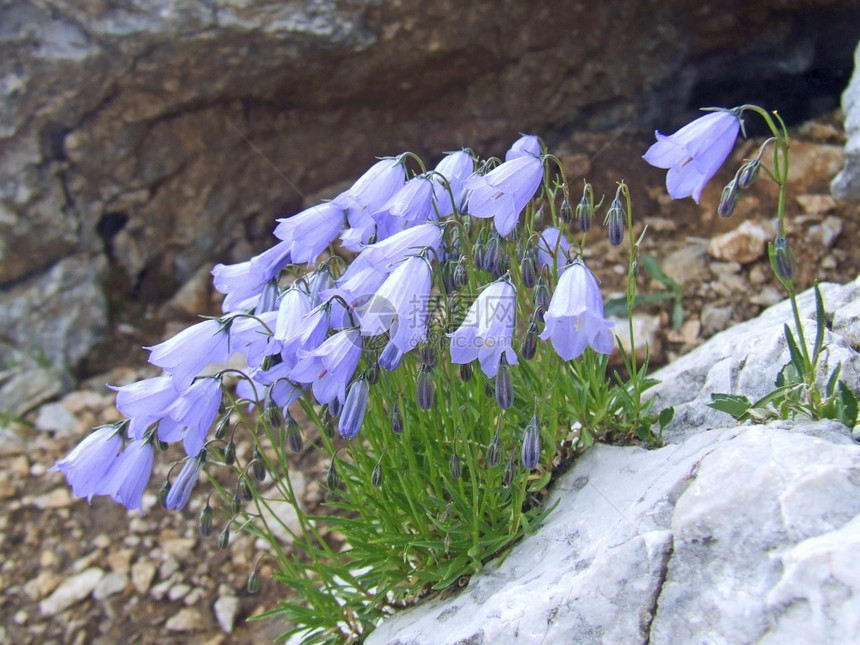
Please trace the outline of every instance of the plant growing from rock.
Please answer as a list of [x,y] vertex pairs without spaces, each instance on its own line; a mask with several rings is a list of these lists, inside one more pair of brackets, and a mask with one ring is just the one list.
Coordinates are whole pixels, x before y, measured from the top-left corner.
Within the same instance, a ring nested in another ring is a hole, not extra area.
[[[777,211],[777,238],[767,245],[770,263],[776,277],[788,294],[793,314],[792,325],[784,324],[784,333],[790,360],[780,371],[772,392],[754,402],[741,394],[714,394],[711,407],[729,414],[739,421],[754,420],[762,422],[772,417],[785,418],[801,414],[813,419],[832,418],[852,428],[857,422],[857,396],[840,377],[841,365],[828,374],[820,374],[819,366],[824,350],[826,315],[820,290],[815,286],[815,330],[811,343],[805,332],[797,302],[797,293],[794,285],[797,269],[796,255],[788,241],[785,221],[790,141],[787,127],[779,115],[754,105],[744,105],[733,109],[712,109],[669,137],[656,132],[657,140],[643,156],[648,163],[667,170],[666,184],[670,195],[676,199],[691,196],[698,202],[705,184],[725,161],[744,125],[744,113],[752,113],[763,119],[772,136],[765,140],[754,157],[743,164],[723,190],[718,207],[719,214],[724,218],[732,215],[741,191],[749,189],[763,171],[780,187]],[[772,163],[769,169],[761,163],[769,146],[772,150]]]

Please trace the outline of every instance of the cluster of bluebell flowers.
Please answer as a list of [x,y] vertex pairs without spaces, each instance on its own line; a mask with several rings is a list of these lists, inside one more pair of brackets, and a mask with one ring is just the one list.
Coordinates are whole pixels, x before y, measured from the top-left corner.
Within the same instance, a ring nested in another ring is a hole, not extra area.
[[[157,447],[181,441],[185,455],[179,474],[163,488],[162,504],[175,510],[184,507],[212,449],[225,463],[225,429],[230,413],[246,402],[266,410],[270,421],[292,420],[291,408],[303,396],[320,407],[345,439],[355,438],[362,426],[380,369],[395,372],[408,355],[421,355],[415,402],[423,409],[435,406],[434,368],[441,339],[450,362],[461,366],[461,376],[471,378],[471,364],[476,360],[502,411],[515,404],[513,371],[522,359],[533,360],[538,339],[549,340],[561,361],[576,359],[587,347],[606,355],[613,350],[612,324],[605,319],[599,284],[578,253],[580,247],[568,239],[566,219],[556,213],[561,188],[569,211],[566,183],[550,182],[549,156],[538,138],[527,134],[515,142],[503,159],[479,160],[467,149],[447,154],[433,170],[409,171],[410,153],[380,159],[348,189],[330,200],[278,221],[274,233],[278,243],[247,261],[213,267],[214,287],[224,295],[222,315],[205,319],[149,349],[149,362],[165,374],[116,388],[116,407],[127,417],[122,423],[97,429],[54,467],[64,473],[77,496],[108,495],[132,509],[140,509]],[[226,363],[241,354],[246,366],[234,388],[228,385]],[[534,216],[539,203],[552,209],[552,225],[536,230]],[[525,435],[530,446],[527,467],[537,468],[535,426]],[[469,300],[465,317],[458,319],[452,299]],[[385,410],[397,409],[397,402],[385,401]]]

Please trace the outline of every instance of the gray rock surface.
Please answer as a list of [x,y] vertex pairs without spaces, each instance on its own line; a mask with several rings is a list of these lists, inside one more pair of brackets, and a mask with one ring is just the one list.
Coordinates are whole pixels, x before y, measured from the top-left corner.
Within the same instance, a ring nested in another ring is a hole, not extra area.
[[[831,70],[851,58],[834,35],[860,16],[855,0],[771,0],[750,5],[739,0],[704,6],[684,0],[644,3],[628,0],[599,4],[510,0],[504,3],[314,0],[308,2],[173,0],[115,2],[96,0],[60,3],[5,0],[0,7],[0,311],[7,311],[0,340],[0,365],[17,367],[4,383],[0,408],[28,409],[68,386],[74,364],[101,338],[106,319],[105,295],[162,303],[208,262],[243,260],[269,238],[273,218],[298,209],[307,194],[358,174],[377,156],[410,149],[427,156],[466,145],[499,153],[521,131],[537,131],[549,140],[575,130],[665,126],[665,115],[694,107],[703,86],[757,87],[762,77],[782,79],[788,95],[815,99],[790,88],[812,70]],[[47,325],[30,288],[66,262],[91,257],[90,271]],[[31,369],[23,367],[29,345],[42,349],[60,374],[40,373],[40,387],[32,387]],[[90,317],[82,326],[75,319],[85,309]],[[815,14],[815,29],[808,29],[807,11]],[[620,38],[625,47],[607,47],[607,41]]]
[[860,198],[860,42],[858,42],[855,57],[854,73],[848,86],[842,96],[842,108],[844,112],[846,134],[848,138],[845,148],[846,156],[844,169],[836,176],[831,185],[831,189],[834,196],[840,198]]
[[[541,643],[839,643],[860,641],[860,626],[854,608],[860,600],[860,567],[855,556],[860,534],[860,449],[846,427],[834,421],[773,421],[764,425],[734,426],[726,415],[696,417],[688,411],[670,433],[670,443],[661,449],[596,445],[555,483],[548,503],[561,502],[537,533],[524,539],[500,565],[491,564],[472,578],[463,592],[446,599],[429,601],[384,621],[368,639],[368,644]],[[704,405],[703,386],[718,385],[711,371],[735,375],[718,383],[747,394],[746,388],[767,388],[783,357],[765,340],[775,335],[772,328],[786,312],[778,305],[757,319],[718,334],[690,356],[654,375],[663,381],[661,395],[678,407]],[[852,307],[860,290],[860,280],[846,286],[824,285],[825,298],[832,311]],[[829,337],[831,359],[855,357],[843,373],[854,390],[860,389],[856,355],[835,334]],[[744,352],[745,365],[720,365]],[[810,293],[801,295],[804,308],[810,307]]]

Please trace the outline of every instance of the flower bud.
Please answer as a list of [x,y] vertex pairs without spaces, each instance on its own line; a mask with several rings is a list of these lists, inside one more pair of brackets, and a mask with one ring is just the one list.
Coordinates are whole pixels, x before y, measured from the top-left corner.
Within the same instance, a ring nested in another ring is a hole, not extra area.
[[526,428],[523,440],[521,457],[524,467],[532,471],[539,464],[541,448],[540,435],[540,424],[535,414]]
[[230,533],[229,528],[225,528],[219,535],[218,540],[218,548],[221,550],[225,550],[228,548],[230,539]]
[[395,403],[391,410],[390,415],[391,428],[394,434],[398,435],[402,434],[404,428],[402,414],[399,407],[399,404]]
[[594,211],[594,207],[588,197],[586,192],[584,191],[583,195],[576,208],[575,215],[579,229],[582,233],[586,233],[590,231],[592,224]]
[[536,251],[532,248],[530,248],[525,251],[520,265],[523,285],[527,288],[533,288],[537,281],[537,262]]
[[612,245],[617,246],[621,244],[624,238],[625,220],[622,202],[619,197],[615,197],[611,203],[607,214],[605,223],[608,227],[608,234],[609,240]]
[[785,281],[793,281],[796,276],[797,270],[797,264],[796,255],[785,237],[779,235],[773,243],[773,251],[776,270],[779,277]]
[[738,184],[741,189],[747,189],[755,182],[760,169],[761,163],[760,159],[756,158],[746,163],[740,170],[738,177]]
[[330,490],[334,490],[338,487],[339,483],[339,478],[336,467],[336,462],[334,457],[327,472],[326,479],[326,487]]
[[453,281],[455,289],[459,289],[467,283],[468,279],[468,272],[462,259],[456,263],[453,273]]
[[521,349],[521,355],[524,360],[532,360],[536,353],[537,344],[539,336],[537,322],[533,319],[527,328]]
[[535,315],[535,319],[539,322],[543,322],[545,313],[549,308],[551,297],[548,286],[541,275],[534,289]]
[[236,460],[236,445],[232,438],[231,439],[224,448],[224,453],[223,458],[224,462],[228,467],[234,464]]
[[736,178],[724,187],[718,207],[718,212],[721,217],[726,218],[732,215],[737,203],[739,194],[739,186],[738,179]]
[[449,462],[449,468],[452,479],[459,479],[462,473],[461,468],[461,461],[457,453],[455,451],[451,456]]
[[502,446],[500,436],[498,430],[497,430],[488,448],[487,455],[487,462],[490,467],[495,467],[500,463],[502,450]]
[[507,462],[503,476],[503,485],[507,487],[513,483],[516,473],[516,465],[513,458],[512,458]]
[[221,417],[216,425],[215,429],[214,434],[215,439],[219,440],[223,440],[226,436],[229,429],[230,418],[230,414],[226,414]]
[[372,485],[376,488],[378,488],[382,485],[383,473],[381,463],[377,463],[372,471],[371,480]]
[[500,238],[495,233],[490,236],[485,247],[484,262],[484,269],[493,272],[500,265],[500,255],[501,251],[500,246]]
[[450,293],[456,290],[454,282],[454,262],[445,262],[441,267],[441,271],[442,281],[445,292]]
[[249,593],[254,594],[258,592],[260,587],[259,576],[258,572],[255,569],[250,575],[248,579],[247,585],[247,589]]
[[199,520],[199,532],[202,537],[209,537],[212,533],[213,530],[214,516],[213,510],[208,501],[201,513]]
[[254,476],[257,481],[264,481],[266,477],[266,470],[262,455],[256,447],[252,454],[252,471]]
[[401,362],[404,355],[392,342],[389,342],[380,354],[378,358],[378,363],[380,366],[388,371],[392,371],[396,369]]
[[461,364],[459,370],[459,377],[463,382],[467,382],[471,381],[473,373],[472,367],[470,363]]
[[286,430],[288,443],[291,451],[295,454],[301,453],[303,446],[303,439],[299,425],[291,416],[288,422]]
[[375,361],[369,365],[365,372],[365,375],[370,386],[371,385],[375,385],[378,381],[380,373],[380,368],[379,363]]
[[573,220],[574,214],[568,197],[564,197],[561,204],[560,213],[561,220],[566,224],[570,224]]
[[242,497],[246,501],[251,501],[254,495],[253,491],[249,482],[244,476],[240,482],[239,487],[239,491]]
[[437,358],[435,350],[431,343],[425,343],[422,347],[421,353],[423,362],[427,369],[431,369],[435,367],[437,363]]
[[159,503],[162,508],[167,508],[166,501],[168,496],[171,489],[171,484],[169,480],[165,480],[159,492]]
[[231,511],[234,515],[238,514],[241,510],[242,504],[242,500],[238,493],[232,497],[231,502]]
[[271,390],[270,388],[265,397],[263,413],[267,423],[273,428],[277,428],[280,427],[283,421],[283,416],[280,407],[273,399],[270,395]]
[[417,402],[419,409],[428,410],[433,407],[435,400],[435,384],[429,371],[423,366],[419,372],[417,383]]
[[369,386],[366,379],[360,378],[351,385],[346,397],[339,423],[339,430],[342,437],[348,439],[354,438],[357,434],[363,422],[369,394]]
[[475,244],[473,248],[474,260],[476,269],[480,270],[484,270],[486,265],[485,260],[485,246],[479,239]]
[[539,227],[543,224],[545,216],[545,210],[543,204],[537,209],[534,215],[533,220],[533,224],[535,227]]
[[335,397],[327,406],[329,415],[334,418],[338,417],[342,410],[342,404],[339,398]]
[[508,409],[513,405],[514,395],[511,370],[504,353],[502,354],[495,384],[495,394],[498,405],[503,409]]

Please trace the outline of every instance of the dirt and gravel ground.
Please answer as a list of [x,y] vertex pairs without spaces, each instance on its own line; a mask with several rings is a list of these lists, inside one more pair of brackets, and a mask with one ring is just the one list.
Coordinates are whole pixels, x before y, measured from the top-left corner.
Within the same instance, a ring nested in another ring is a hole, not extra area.
[[[246,643],[271,641],[281,630],[273,621],[247,622],[249,618],[273,606],[284,592],[263,563],[260,592],[249,595],[244,586],[259,552],[251,536],[234,536],[228,551],[217,549],[218,525],[212,537],[200,538],[196,520],[205,501],[201,486],[183,513],[160,510],[155,499],[167,470],[162,459],[145,498],[145,515],[129,512],[106,499],[96,497],[90,505],[73,497],[60,474],[47,471],[54,461],[68,452],[92,426],[118,418],[105,383],[124,383],[153,374],[142,363],[141,345],[154,343],[192,319],[180,312],[218,306],[202,279],[176,298],[170,308],[128,307],[116,320],[109,344],[87,365],[90,373],[78,390],[33,412],[25,423],[15,423],[0,445],[3,467],[0,471],[0,643]],[[599,193],[610,193],[621,178],[632,187],[636,220],[650,226],[642,246],[683,289],[684,319],[679,329],[672,329],[669,300],[639,312],[640,326],[650,339],[654,361],[664,364],[732,324],[752,317],[784,297],[766,262],[765,241],[773,238],[776,189],[765,177],[743,194],[734,216],[724,220],[715,213],[721,190],[743,158],[751,156],[759,143],[746,141],[704,193],[700,207],[688,199],[675,203],[664,194],[663,174],[638,160],[651,141],[646,133],[631,135],[579,135],[554,150],[564,161],[573,186],[585,176]],[[799,255],[799,288],[808,288],[815,279],[847,283],[860,273],[860,256],[855,252],[860,224],[860,202],[832,200],[828,183],[842,166],[843,135],[837,113],[793,129],[789,240]],[[626,250],[611,248],[600,231],[592,235],[586,259],[608,293],[622,289]],[[297,460],[295,469],[304,483],[304,500],[310,508],[320,503],[325,468],[310,450]],[[639,285],[643,292],[659,292],[664,286],[642,274]]]

